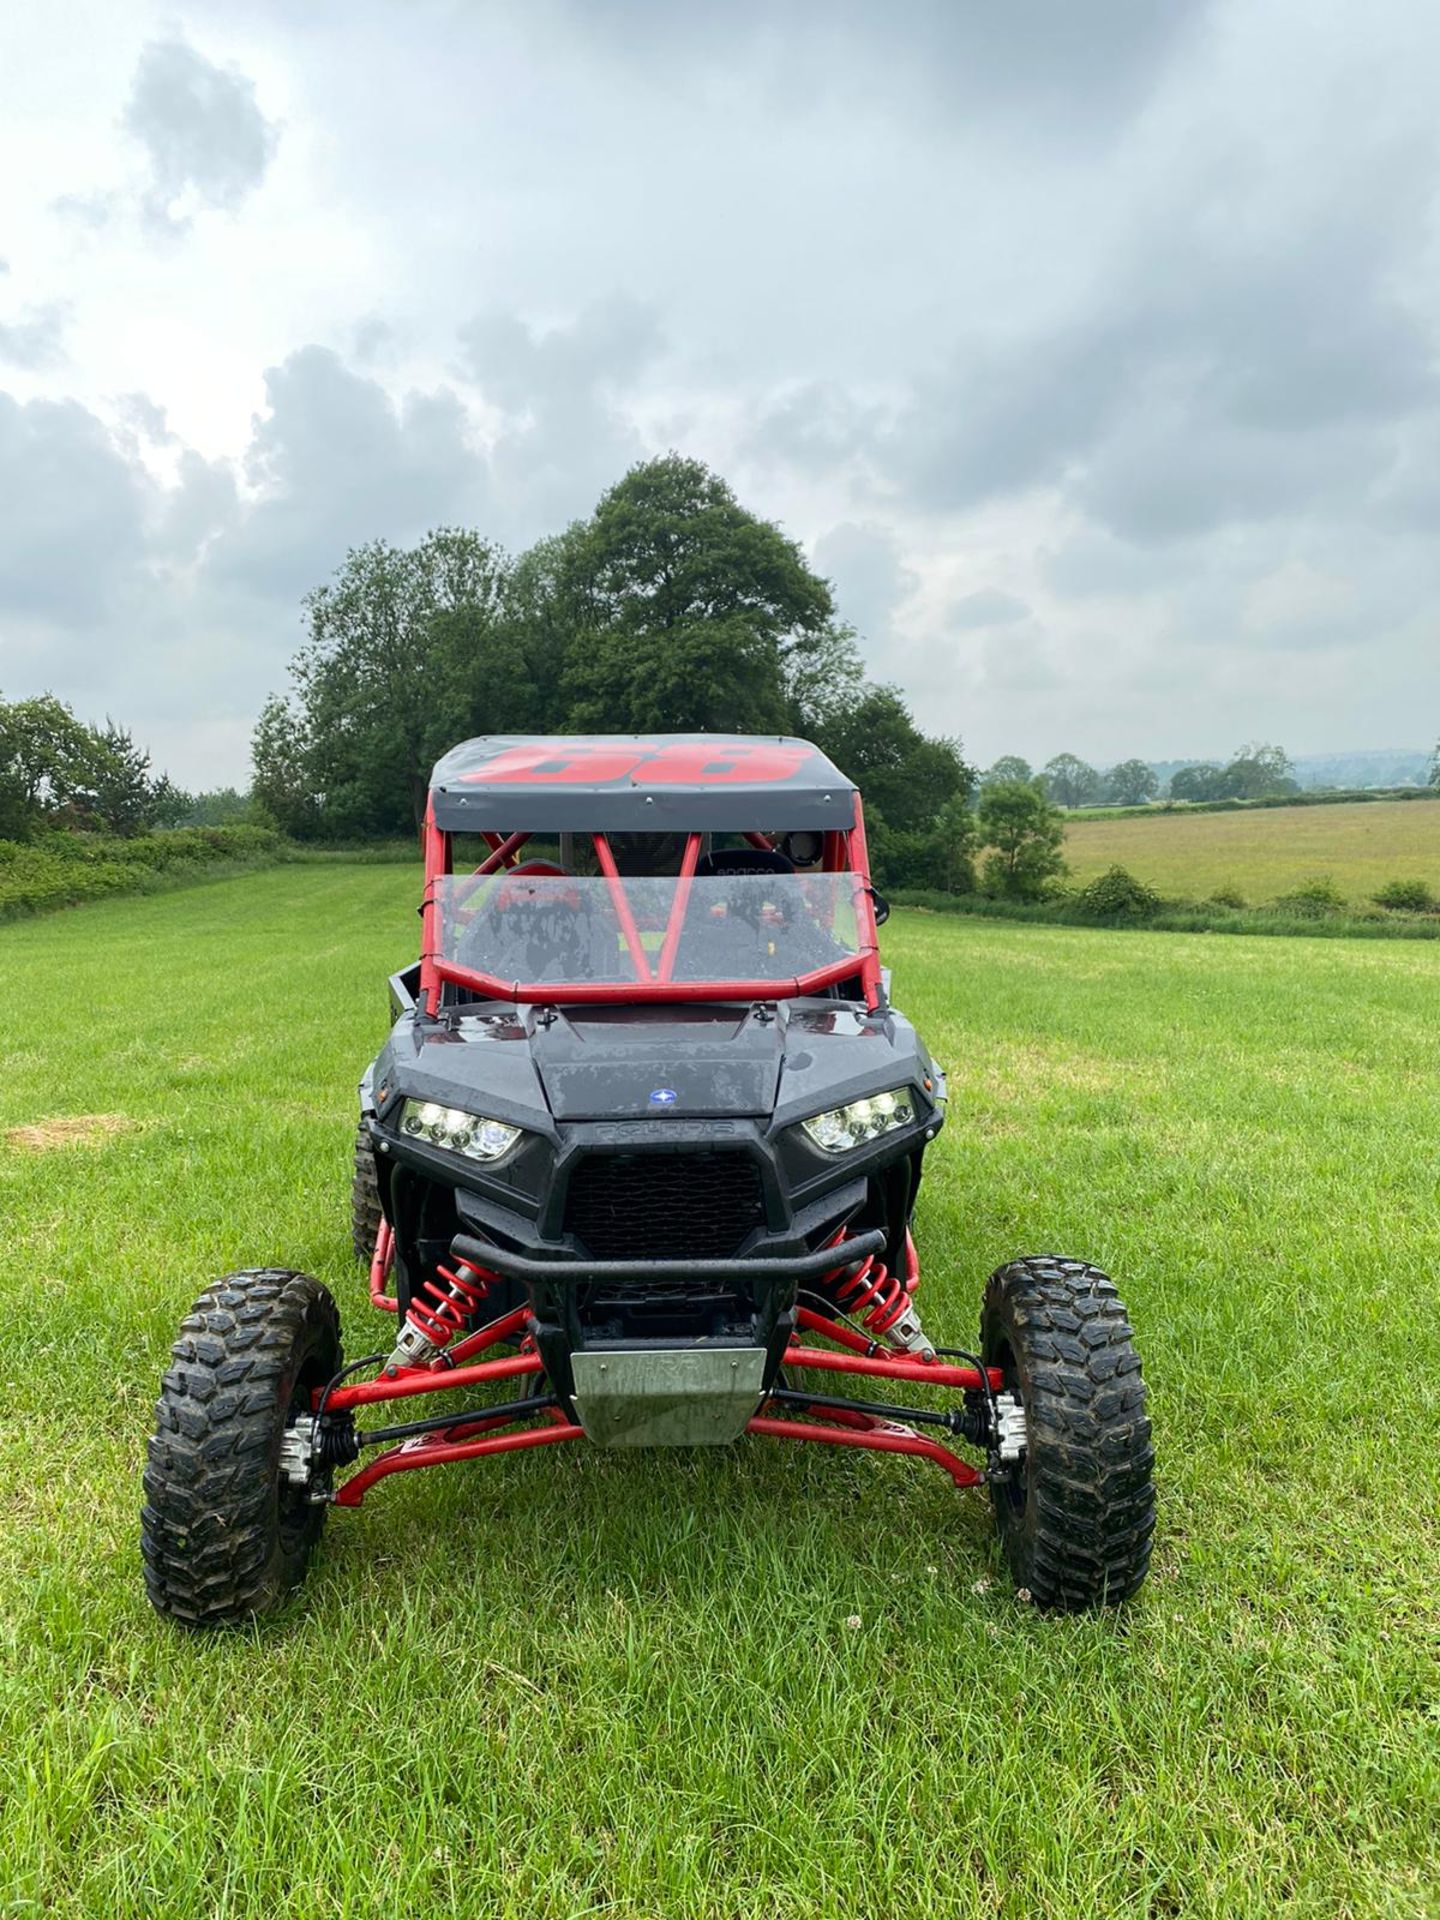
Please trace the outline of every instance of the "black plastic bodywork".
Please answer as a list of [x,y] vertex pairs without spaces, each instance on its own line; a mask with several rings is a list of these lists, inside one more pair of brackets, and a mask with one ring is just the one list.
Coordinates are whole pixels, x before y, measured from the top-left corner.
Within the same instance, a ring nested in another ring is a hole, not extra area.
[[[822,1273],[872,1251],[900,1271],[925,1148],[943,1122],[944,1079],[904,1015],[827,997],[763,1003],[571,1008],[475,1003],[433,1019],[405,1003],[413,989],[403,974],[390,983],[400,1016],[360,1089],[379,1169],[382,1206],[395,1232],[395,1284],[403,1312],[413,1291],[457,1251],[504,1276],[504,1293],[492,1287],[486,1315],[529,1301],[546,1373],[563,1400],[571,1393],[569,1354],[578,1347],[710,1344],[765,1347],[767,1385],[777,1371],[797,1310]],[[401,1135],[398,1120],[406,1097],[482,1114],[525,1130],[509,1153],[491,1166]],[[840,1155],[817,1148],[799,1127],[802,1119],[899,1086],[909,1089],[915,1117],[908,1125]],[[863,1244],[834,1251],[837,1235]]]

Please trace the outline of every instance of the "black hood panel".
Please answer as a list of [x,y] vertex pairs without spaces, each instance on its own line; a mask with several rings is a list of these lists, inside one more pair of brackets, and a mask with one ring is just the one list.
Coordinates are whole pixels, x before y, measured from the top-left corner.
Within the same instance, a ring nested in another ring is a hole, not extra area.
[[531,1054],[553,1116],[557,1121],[699,1115],[769,1115],[775,1106],[784,1041],[781,1021],[738,1008],[627,1008],[557,1011],[550,1021],[537,1021],[531,1036]]

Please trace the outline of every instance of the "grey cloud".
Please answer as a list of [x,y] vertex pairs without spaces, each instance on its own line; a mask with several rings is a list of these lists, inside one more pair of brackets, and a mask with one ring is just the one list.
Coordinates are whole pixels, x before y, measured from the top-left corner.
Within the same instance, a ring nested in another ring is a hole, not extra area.
[[952,628],[960,631],[1011,626],[1027,618],[1031,610],[1026,602],[999,589],[989,588],[964,595],[950,606],[946,623]]
[[505,417],[489,456],[502,533],[511,541],[528,540],[582,513],[647,449],[623,403],[664,352],[664,340],[654,308],[645,303],[617,296],[588,306],[572,321],[542,331],[508,311],[479,314],[459,330],[464,372]]
[[145,208],[161,224],[184,225],[192,202],[206,208],[232,210],[261,183],[276,145],[277,129],[260,111],[253,82],[239,70],[214,65],[180,38],[151,42],[143,50],[123,117],[124,126],[146,149],[151,179]]
[[898,542],[890,529],[870,523],[842,523],[815,543],[814,564],[834,584],[837,612],[863,635],[879,642],[886,638],[894,610],[919,586],[919,576],[903,564]]
[[143,563],[145,522],[152,489],[142,470],[126,459],[95,414],[73,401],[34,400],[24,405],[0,392],[0,497],[8,503],[0,521],[0,606],[13,617],[42,618],[63,627],[82,626],[111,610],[115,597],[129,587]]
[[766,400],[754,410],[741,435],[741,450],[747,458],[762,465],[788,465],[803,473],[822,474],[865,460],[879,442],[882,431],[880,408],[860,402],[839,382],[807,382]]
[[478,315],[460,329],[459,338],[467,371],[489,398],[505,408],[541,407],[601,390],[624,391],[655,361],[664,343],[655,309],[648,304],[619,295],[586,307],[572,322],[539,331],[510,312],[498,311]]
[[[741,65],[754,69],[792,116],[837,93],[853,99],[862,112],[924,109],[941,116],[1008,117],[1010,131],[1038,139],[1106,124],[1141,101],[1208,11],[1205,0],[1084,0],[1027,0],[1020,6],[969,5],[968,0],[911,0],[899,15],[860,0],[798,0],[778,11],[768,0],[737,0],[722,9],[676,7],[671,0],[572,0],[560,10],[577,32],[619,57],[681,70],[687,77]],[[803,91],[794,86],[797,70],[806,76]]]
[[486,523],[490,494],[485,458],[471,443],[469,422],[460,400],[448,390],[393,399],[377,382],[354,373],[330,349],[308,345],[266,374],[268,412],[255,421],[245,464],[245,478],[256,495],[232,530],[221,535],[213,561],[219,573],[265,595],[291,600],[324,578],[350,546],[378,536],[404,542],[441,523]]
[[26,308],[12,321],[0,321],[0,361],[26,370],[35,371],[52,367],[64,360],[63,337],[68,311],[64,303],[52,302]]
[[208,461],[188,447],[181,453],[176,482],[166,493],[152,534],[152,550],[159,559],[182,566],[206,559],[213,543],[239,526],[243,514],[234,469],[225,461]]
[[1237,237],[1211,206],[1197,206],[1163,236],[1141,228],[1089,311],[1044,333],[980,353],[963,348],[949,367],[923,375],[881,454],[882,463],[918,503],[952,510],[1034,486],[1053,486],[1104,523],[1136,541],[1169,540],[1246,518],[1295,511],[1346,491],[1357,506],[1395,457],[1394,423],[1440,402],[1434,330],[1393,289],[1393,267],[1423,232],[1424,204],[1411,189],[1387,198],[1383,215],[1362,194],[1327,194],[1291,211],[1283,240],[1262,230]]

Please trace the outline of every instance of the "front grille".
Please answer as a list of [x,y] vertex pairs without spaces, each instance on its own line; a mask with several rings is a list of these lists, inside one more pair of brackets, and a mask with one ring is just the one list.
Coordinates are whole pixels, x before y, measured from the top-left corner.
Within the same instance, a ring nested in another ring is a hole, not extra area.
[[758,1164],[745,1153],[709,1150],[678,1154],[596,1153],[583,1158],[570,1176],[564,1226],[595,1259],[724,1259],[735,1253],[748,1234],[764,1224],[763,1191]]

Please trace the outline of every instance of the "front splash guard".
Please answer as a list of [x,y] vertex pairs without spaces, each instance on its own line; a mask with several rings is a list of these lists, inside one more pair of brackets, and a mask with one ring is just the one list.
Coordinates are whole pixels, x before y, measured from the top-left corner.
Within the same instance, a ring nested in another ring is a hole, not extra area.
[[763,1391],[766,1350],[760,1346],[691,1348],[593,1349],[574,1351],[571,1356],[574,1384],[573,1402],[578,1420],[592,1442],[611,1446],[684,1446],[728,1443],[740,1437],[758,1410]]

